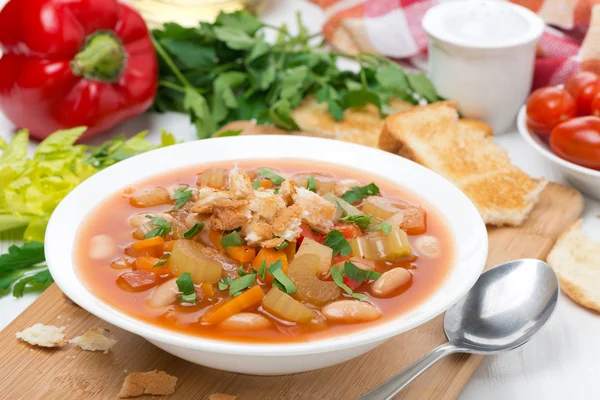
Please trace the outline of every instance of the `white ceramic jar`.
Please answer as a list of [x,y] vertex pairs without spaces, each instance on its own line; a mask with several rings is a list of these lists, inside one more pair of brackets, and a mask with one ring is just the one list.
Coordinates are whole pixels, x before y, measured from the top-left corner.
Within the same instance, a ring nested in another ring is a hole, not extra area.
[[544,30],[544,23],[537,15],[523,7],[506,2],[470,0],[472,1],[453,1],[440,4],[427,11],[422,24],[429,37],[429,76],[441,96],[458,101],[460,112],[465,116],[482,120],[492,126],[497,133],[505,132],[513,126],[518,110],[525,100],[531,88],[537,42]]

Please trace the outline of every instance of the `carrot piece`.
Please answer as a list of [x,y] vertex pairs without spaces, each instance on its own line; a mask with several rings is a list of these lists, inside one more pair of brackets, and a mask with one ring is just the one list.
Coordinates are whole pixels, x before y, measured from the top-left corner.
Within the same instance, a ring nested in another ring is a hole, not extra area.
[[[254,259],[252,264],[252,268],[258,271],[263,261],[266,261],[267,268],[268,267],[276,262],[280,260],[282,263],[282,268],[283,272],[287,274],[288,268],[288,260],[285,251],[278,251],[274,249],[270,248],[262,248],[258,253]],[[270,274],[267,274],[266,279],[266,283],[272,283],[274,279]]]
[[151,238],[135,242],[131,245],[132,249],[140,255],[144,255],[140,253],[146,253],[147,255],[154,256],[158,257],[162,255],[165,241],[163,237],[159,236],[156,236]]
[[249,289],[241,293],[239,296],[231,298],[220,304],[212,308],[202,317],[202,321],[211,324],[217,324],[234,315],[248,308],[259,305],[265,296],[264,292],[260,286],[254,286]]
[[222,231],[215,230],[211,230],[209,233],[209,237],[210,241],[214,244],[219,251],[224,252],[224,249],[221,243],[221,241]]
[[170,268],[168,263],[160,266],[153,267],[158,263],[160,259],[155,257],[149,256],[141,256],[136,258],[135,265],[136,270],[143,270],[154,273],[158,275],[161,275],[170,273]]
[[268,180],[261,180],[260,183],[260,187],[264,188],[265,189],[270,189],[274,187],[275,186],[272,181]]
[[288,245],[282,250],[285,252],[287,259],[288,263],[289,262],[293,261],[296,251],[297,246],[296,245],[296,241],[292,242],[289,242]]
[[215,295],[213,286],[210,284],[206,283],[202,283],[201,285],[201,289],[204,295],[204,296],[209,298],[214,296]]
[[171,240],[169,241],[165,241],[163,248],[164,252],[172,252],[176,241],[175,240]]
[[256,249],[252,247],[245,245],[236,246],[228,247],[227,250],[231,257],[239,261],[244,264],[248,264],[252,262],[256,256]]

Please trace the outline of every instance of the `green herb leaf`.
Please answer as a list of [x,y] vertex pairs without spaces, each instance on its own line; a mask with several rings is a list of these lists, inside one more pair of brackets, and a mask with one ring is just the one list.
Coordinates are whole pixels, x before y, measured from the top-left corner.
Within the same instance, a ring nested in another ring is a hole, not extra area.
[[361,301],[367,298],[367,296],[363,294],[355,293],[344,283],[343,278],[343,273],[337,265],[333,265],[330,270],[330,274],[333,280],[336,284],[339,287],[347,293],[356,299],[361,300]]
[[308,177],[307,182],[307,188],[308,190],[313,192],[316,193],[317,189],[316,182],[314,176],[312,176],[312,175]]
[[26,288],[31,284],[33,289],[42,290],[46,288],[46,287],[54,281],[48,270],[45,269],[32,275],[27,276],[21,279],[14,285],[13,290],[13,296],[18,298],[22,297]]
[[238,232],[236,231],[232,231],[232,232],[228,234],[221,237],[221,243],[222,247],[226,249],[228,247],[244,245],[245,243]]
[[179,209],[193,197],[193,193],[189,188],[188,190],[188,186],[180,186],[176,191],[176,192],[171,195],[171,199],[176,200],[173,210],[177,210]]
[[425,98],[429,102],[435,102],[441,100],[431,82],[421,71],[417,73],[412,73],[408,75],[408,81],[412,89],[418,94]]
[[358,215],[350,216],[352,215],[347,215],[347,216],[340,219],[342,221],[352,223],[356,225],[363,230],[368,228],[371,222],[372,218],[371,216],[365,215]]
[[200,222],[195,224],[194,225],[194,226],[184,233],[183,237],[186,239],[190,239],[192,238],[202,231],[204,226],[204,222]]
[[167,38],[160,40],[160,43],[173,57],[177,61],[185,68],[192,69],[209,68],[214,67],[217,62],[216,52],[214,47],[207,44],[201,44],[191,40],[184,40],[172,38]]
[[287,294],[292,295],[296,293],[296,288],[292,281],[286,276],[282,269],[282,264],[281,260],[277,260],[275,263],[271,264],[271,266],[267,269],[269,273],[279,285],[278,288]]
[[229,292],[230,296],[236,296],[244,290],[254,285],[256,281],[256,274],[252,273],[253,274],[248,274],[240,277],[240,278],[234,280],[230,283]]
[[261,186],[261,182],[260,178],[256,178],[253,182],[252,184],[252,188],[255,190],[258,190]]
[[171,232],[172,228],[168,221],[166,219],[158,217],[154,217],[156,218],[152,218],[151,224],[156,227],[146,234],[143,238],[148,239],[157,236],[165,236]]
[[350,261],[346,261],[343,266],[343,274],[349,278],[355,281],[360,282],[364,282],[370,280],[375,280],[379,278],[382,274],[375,271],[361,269],[351,262]]
[[238,276],[242,277],[246,275],[247,275],[247,273],[243,265],[240,265],[237,269],[236,271],[238,275]]
[[382,231],[387,235],[389,235],[392,229],[392,226],[388,223],[384,221],[377,227],[377,230],[381,230]]
[[190,114],[192,122],[196,126],[197,135],[199,139],[209,138],[217,129],[207,102],[205,98],[197,91],[192,88],[186,88],[184,93],[185,93],[183,100],[183,109]]
[[279,185],[283,183],[286,179],[275,173],[275,172],[268,168],[262,168],[257,171],[259,175],[264,177],[272,181],[275,185]]
[[278,246],[277,245],[274,249],[277,251],[279,251],[287,247],[289,242],[285,241],[283,243]]
[[406,74],[400,67],[392,64],[379,68],[376,73],[376,79],[383,88],[400,97],[405,95],[409,89],[409,85]]
[[237,11],[232,13],[227,13],[221,12],[216,19],[215,24],[226,26],[234,27],[242,30],[249,35],[254,35],[263,25],[255,16],[245,11]]
[[239,130],[227,130],[218,132],[212,137],[224,137],[239,136],[242,132],[244,130],[240,129],[237,129]]
[[257,272],[258,276],[260,276],[261,280],[264,282],[266,279],[267,268],[267,264],[266,260],[263,260]]
[[228,289],[231,284],[232,281],[234,281],[230,278],[222,278],[222,279],[218,281],[218,288],[223,291]]
[[43,243],[37,242],[29,242],[20,246],[12,245],[8,248],[8,253],[0,255],[0,272],[7,272],[19,269],[31,267],[45,261],[44,248]]
[[343,194],[341,198],[347,202],[352,204],[362,199],[370,196],[379,195],[381,190],[377,187],[374,182],[365,186],[359,187],[353,187],[348,191]]
[[190,274],[188,272],[184,272],[177,278],[176,283],[178,287],[180,294],[180,298],[181,302],[190,303],[195,304],[197,300],[196,295],[194,284]]
[[237,50],[247,50],[251,48],[255,44],[255,40],[247,33],[237,27],[223,26],[221,27],[215,27],[214,32],[217,38],[222,41],[226,43],[229,48]]
[[164,253],[160,258],[158,262],[154,264],[152,268],[154,268],[162,266],[168,263],[169,260],[171,255],[170,253]]
[[352,251],[351,247],[349,243],[341,232],[337,230],[331,230],[326,236],[323,245],[330,247],[333,251],[333,255],[339,254],[343,256],[349,255]]

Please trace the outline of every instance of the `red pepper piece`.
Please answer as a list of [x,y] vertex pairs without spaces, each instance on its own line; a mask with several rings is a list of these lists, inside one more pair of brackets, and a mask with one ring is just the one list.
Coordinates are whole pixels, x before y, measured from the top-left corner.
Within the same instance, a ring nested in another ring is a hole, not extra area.
[[117,279],[117,284],[125,290],[138,292],[140,291],[144,291],[156,285],[157,281],[157,277],[154,273],[143,270],[137,270],[133,271],[124,273],[120,275]]
[[359,282],[352,279],[344,275],[343,278],[344,283],[352,290],[354,291],[356,289],[360,286],[361,286],[362,282]]
[[113,0],[21,0],[9,1],[0,13],[0,48],[3,54],[0,60],[0,109],[16,126],[29,128],[31,136],[41,140],[56,130],[80,126],[88,126],[83,138],[91,137],[143,112],[151,105],[156,92],[158,64],[151,39],[145,23],[139,14],[128,6]]

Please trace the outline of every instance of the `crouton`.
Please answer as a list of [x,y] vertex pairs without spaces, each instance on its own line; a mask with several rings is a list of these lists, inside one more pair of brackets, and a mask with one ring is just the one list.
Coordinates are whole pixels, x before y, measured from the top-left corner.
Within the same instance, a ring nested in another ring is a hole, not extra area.
[[216,394],[209,395],[209,400],[235,400],[239,397],[236,395],[231,395],[220,393],[214,393]]
[[192,212],[201,213],[201,214],[208,213],[212,213],[214,204],[217,200],[227,199],[231,196],[227,192],[207,187],[202,187],[198,192],[197,199],[191,209]]
[[332,204],[317,194],[310,191],[304,188],[298,187],[295,194],[293,196],[295,203],[301,207],[302,211],[301,219],[309,226],[322,232],[329,232],[333,226],[333,219],[336,212],[336,207]]
[[229,192],[232,198],[237,199],[251,199],[255,197],[254,189],[252,187],[252,183],[246,172],[242,169],[236,164],[229,174]]
[[288,179],[282,183],[280,187],[279,194],[281,195],[287,206],[289,206],[293,204],[293,195],[297,193],[296,192],[295,187],[297,186],[295,182],[295,181]]
[[274,235],[275,235],[288,241],[293,241],[300,235],[301,231],[300,227],[301,223],[302,208],[298,205],[295,204],[291,206],[280,210],[275,215],[272,225]]
[[118,395],[120,398],[135,397],[145,395],[168,395],[174,393],[177,380],[177,378],[162,371],[158,371],[154,370],[149,372],[140,372],[129,374],[125,379],[122,387]]
[[254,216],[257,216],[267,222],[271,222],[278,210],[286,207],[286,204],[282,197],[271,192],[260,191],[256,191],[255,196],[256,196],[251,202],[249,206],[250,210],[253,212]]
[[90,329],[81,336],[75,337],[68,342],[75,344],[83,350],[90,351],[101,351],[105,353],[103,354],[108,354],[110,348],[116,344],[117,340],[112,339],[103,335],[107,330],[102,329],[95,327]]
[[49,326],[38,323],[20,332],[15,333],[17,338],[30,344],[42,347],[62,347],[67,343],[65,340],[65,335],[63,332],[66,327]]
[[242,234],[244,237],[247,244],[252,246],[254,245],[258,245],[260,242],[272,239],[274,235],[272,226],[270,224],[263,222],[253,222],[242,228]]
[[213,212],[209,220],[212,228],[218,230],[233,230],[248,224],[251,214],[247,200],[239,200],[223,199],[213,203]]
[[271,239],[263,241],[260,244],[261,247],[266,248],[274,248],[279,246],[285,242],[285,239],[278,237],[276,237]]

